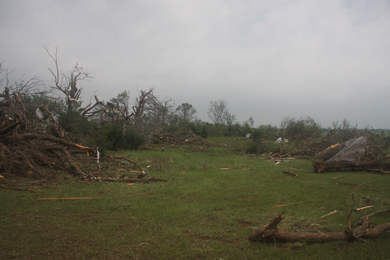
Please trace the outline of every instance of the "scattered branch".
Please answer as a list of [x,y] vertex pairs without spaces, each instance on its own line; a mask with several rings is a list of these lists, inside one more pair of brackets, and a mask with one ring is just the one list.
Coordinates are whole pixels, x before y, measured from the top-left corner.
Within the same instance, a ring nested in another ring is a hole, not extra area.
[[284,169],[282,171],[283,173],[294,177],[294,178],[298,177],[298,174],[294,173],[290,171],[288,171]]

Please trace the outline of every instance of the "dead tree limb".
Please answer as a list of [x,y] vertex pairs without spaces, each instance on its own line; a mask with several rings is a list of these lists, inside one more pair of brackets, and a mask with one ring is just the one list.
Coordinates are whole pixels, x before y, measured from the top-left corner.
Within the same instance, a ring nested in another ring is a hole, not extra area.
[[375,212],[360,218],[358,222],[356,223],[359,225],[361,225],[362,224],[364,219],[367,218],[375,216],[381,213],[389,212],[390,210],[390,208],[382,210],[379,210]]
[[284,169],[282,171],[283,173],[294,177],[294,178],[298,177],[298,174],[294,173],[290,171],[288,171]]
[[270,222],[249,237],[251,241],[259,242],[266,241],[274,241],[276,240],[286,242],[319,242],[342,241],[350,241],[360,239],[372,238],[376,238],[384,232],[390,229],[390,223],[382,224],[370,229],[370,221],[368,217],[364,219],[362,225],[354,229],[341,232],[291,232],[280,230],[277,227],[283,218],[282,215],[285,212],[283,211]]

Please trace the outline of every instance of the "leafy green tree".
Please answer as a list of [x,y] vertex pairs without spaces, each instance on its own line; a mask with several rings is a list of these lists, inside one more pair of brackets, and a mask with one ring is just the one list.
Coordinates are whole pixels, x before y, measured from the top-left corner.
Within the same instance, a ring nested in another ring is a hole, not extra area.
[[322,132],[320,126],[315,122],[313,118],[308,116],[306,117],[302,117],[298,119],[286,117],[282,122],[282,130],[283,130],[282,134],[286,136],[290,140],[288,141],[294,140],[298,144],[304,141],[314,138],[319,138]]
[[65,112],[66,110],[66,105],[65,105],[63,100],[59,98],[51,96],[48,92],[40,92],[42,93],[29,94],[21,95],[22,102],[24,103],[27,110],[33,114],[36,110],[39,107],[43,105],[48,105],[48,110],[52,113],[54,117],[58,117],[60,114]]
[[220,100],[216,101],[210,101],[208,111],[208,115],[212,122],[217,125],[224,125],[231,126],[238,122],[237,121],[236,116],[231,113],[230,112],[228,106],[228,102],[223,100]]
[[119,125],[115,124],[109,124],[102,127],[101,132],[103,139],[102,137],[102,142],[104,145],[103,147],[109,150],[118,150],[121,146],[123,142],[123,131],[121,127]]
[[211,120],[214,124],[218,124],[220,125],[224,124],[225,120],[225,114],[228,110],[228,105],[227,101],[219,100],[217,101],[210,101],[208,111],[208,115]]
[[134,150],[138,149],[138,147],[144,144],[146,140],[145,136],[137,132],[133,129],[128,129],[124,134],[123,139],[123,145],[120,146],[120,148],[127,150]]
[[211,125],[210,123],[204,122],[199,119],[197,119],[193,121],[189,124],[189,129],[195,134],[204,138],[207,138],[209,135],[209,125]]
[[184,122],[190,122],[196,119],[196,115],[197,111],[191,104],[187,103],[183,103],[177,107],[175,111],[175,112],[178,116],[179,121]]
[[174,115],[176,120],[179,125],[180,128],[188,129],[190,125],[191,122],[196,119],[196,115],[197,111],[191,104],[187,103],[183,103],[175,109],[175,111]]
[[86,119],[76,111],[69,111],[63,112],[59,114],[58,122],[61,127],[67,132],[72,135],[73,138],[80,142],[85,144],[86,142],[91,143],[96,143],[93,140],[97,134],[99,127],[97,123],[93,121],[90,121]]

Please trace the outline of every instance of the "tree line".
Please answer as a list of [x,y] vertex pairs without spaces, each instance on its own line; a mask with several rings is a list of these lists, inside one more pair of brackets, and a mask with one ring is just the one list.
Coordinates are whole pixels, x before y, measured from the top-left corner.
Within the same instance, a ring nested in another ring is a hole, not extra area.
[[[53,55],[49,50],[48,46],[43,46],[53,63],[53,68],[49,68],[54,86],[48,87],[37,77],[28,80],[11,83],[9,79],[10,73],[4,66],[4,62],[0,62],[0,86],[3,98],[7,95],[18,97],[28,113],[38,119],[33,128],[36,131],[57,136],[66,135],[76,141],[80,141],[90,146],[98,146],[109,150],[126,149],[135,149],[147,141],[151,133],[174,133],[190,131],[202,137],[217,136],[246,137],[249,133],[254,142],[261,142],[258,140],[271,140],[281,137],[290,139],[298,144],[304,140],[319,138],[325,133],[332,134],[357,131],[357,127],[353,129],[346,119],[341,124],[335,122],[332,128],[324,129],[310,117],[294,118],[287,117],[282,120],[280,128],[269,125],[262,125],[256,128],[252,117],[240,124],[235,115],[229,111],[228,101],[224,100],[210,101],[207,113],[212,123],[205,122],[197,118],[197,111],[190,103],[183,103],[177,106],[172,98],[161,99],[154,94],[154,88],[137,90],[135,104],[130,104],[130,91],[126,90],[111,98],[107,101],[101,100],[95,94],[94,101],[86,105],[81,101],[82,88],[79,88],[79,82],[92,80],[90,74],[77,64],[69,72],[63,72],[60,68],[56,49]],[[0,104],[0,116],[3,121],[17,116],[5,99]]]

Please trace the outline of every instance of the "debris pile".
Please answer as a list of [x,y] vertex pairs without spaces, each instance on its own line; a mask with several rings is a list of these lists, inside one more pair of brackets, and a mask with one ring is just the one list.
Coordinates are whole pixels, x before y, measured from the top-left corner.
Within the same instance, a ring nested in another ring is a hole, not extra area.
[[320,173],[329,169],[345,169],[360,170],[381,173],[390,173],[390,164],[388,160],[390,156],[383,156],[377,146],[371,144],[368,136],[360,136],[360,137],[352,139],[342,144],[337,143],[318,153],[314,158],[327,158],[332,155],[330,158],[322,162],[318,161],[314,163],[314,171]]
[[[125,157],[118,157],[100,153],[96,147],[90,147],[79,144],[71,139],[58,123],[55,116],[49,111],[49,102],[36,108],[27,107],[23,102],[22,94],[18,91],[11,92],[6,86],[4,92],[0,95],[3,99],[0,104],[0,187],[4,188],[19,189],[24,186],[42,184],[46,180],[59,180],[69,175],[78,177],[81,181],[92,181],[96,180],[103,181],[105,177],[107,181],[121,181],[132,182],[131,178],[113,178],[111,173],[118,167],[124,168],[129,172],[138,167],[136,162]],[[134,178],[133,182],[166,181],[156,178],[145,178]]]

